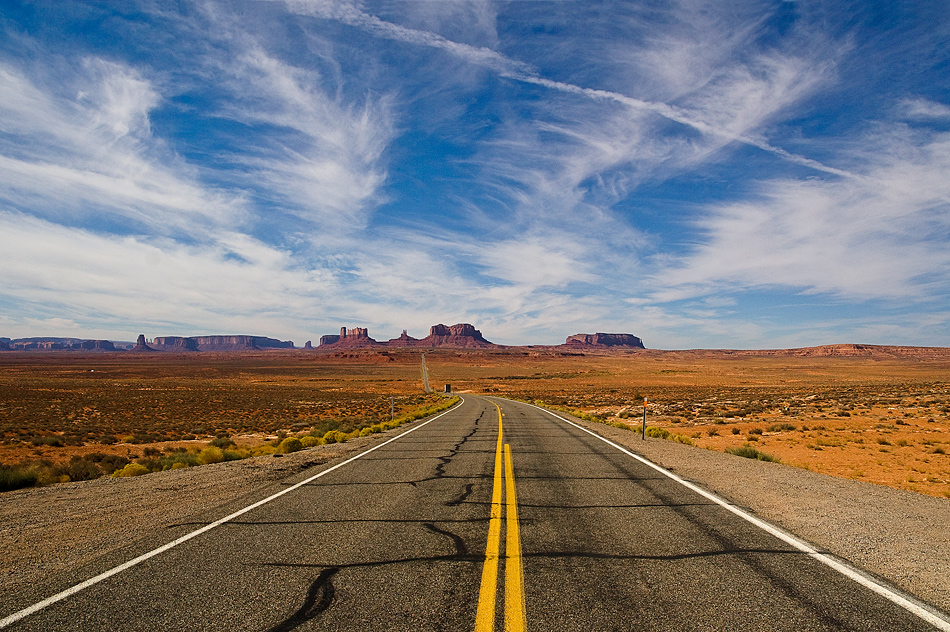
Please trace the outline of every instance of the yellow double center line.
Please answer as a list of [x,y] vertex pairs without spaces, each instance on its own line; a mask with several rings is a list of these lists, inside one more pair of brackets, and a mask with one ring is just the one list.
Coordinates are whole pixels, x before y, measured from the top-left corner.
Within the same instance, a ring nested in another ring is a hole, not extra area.
[[499,562],[500,558],[503,479],[506,506],[505,575],[504,580],[505,632],[523,632],[526,627],[521,548],[515,485],[510,446],[503,443],[503,425],[501,408],[495,403],[498,413],[498,437],[495,455],[493,486],[487,547],[480,587],[475,628],[476,632],[494,632]]

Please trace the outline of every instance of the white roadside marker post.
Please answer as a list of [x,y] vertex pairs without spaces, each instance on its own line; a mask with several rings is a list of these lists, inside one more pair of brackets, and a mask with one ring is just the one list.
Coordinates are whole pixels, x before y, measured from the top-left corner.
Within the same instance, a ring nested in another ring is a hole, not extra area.
[[647,399],[648,398],[644,397],[643,404],[643,415],[641,435],[641,439],[645,441],[645,428],[646,424],[647,406]]

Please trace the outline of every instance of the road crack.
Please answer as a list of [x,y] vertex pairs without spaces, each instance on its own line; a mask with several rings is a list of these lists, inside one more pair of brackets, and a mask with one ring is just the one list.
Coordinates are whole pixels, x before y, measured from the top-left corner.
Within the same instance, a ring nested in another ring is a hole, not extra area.
[[303,623],[317,616],[329,608],[334,598],[335,590],[330,580],[341,569],[335,567],[322,570],[316,580],[311,584],[303,605],[286,620],[268,630],[268,632],[288,632],[295,629]]

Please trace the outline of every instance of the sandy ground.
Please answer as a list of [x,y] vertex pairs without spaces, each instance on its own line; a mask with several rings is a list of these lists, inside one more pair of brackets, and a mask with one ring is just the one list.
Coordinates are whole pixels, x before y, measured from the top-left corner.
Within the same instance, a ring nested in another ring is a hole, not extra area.
[[[785,465],[756,461],[658,439],[641,441],[638,434],[600,424],[580,423],[626,446],[682,476],[820,547],[886,580],[946,612],[950,612],[950,500],[830,476]],[[307,468],[358,452],[412,426],[336,445],[316,447],[279,458],[263,457],[121,479],[108,478],[4,493],[0,499],[0,584],[9,595],[54,573],[86,563],[147,537],[153,538],[172,525],[188,522],[189,518],[248,495]]]

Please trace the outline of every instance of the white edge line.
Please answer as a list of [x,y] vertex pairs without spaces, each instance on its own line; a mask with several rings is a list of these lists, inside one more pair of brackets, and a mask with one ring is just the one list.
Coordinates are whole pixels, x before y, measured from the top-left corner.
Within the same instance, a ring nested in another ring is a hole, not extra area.
[[804,541],[744,511],[722,498],[687,481],[647,459],[602,436],[547,409],[531,404],[526,404],[536,408],[597,438],[695,492],[772,535],[787,543],[816,560],[833,569],[915,615],[943,631],[950,632],[950,621],[897,593],[854,568],[826,554],[819,552]]
[[[175,540],[128,561],[8,616],[0,620],[0,628],[6,627],[51,605],[154,557],[276,499],[309,483],[421,428],[455,409],[454,404],[451,408],[420,424],[392,438],[272,495],[243,508],[227,516],[189,533]],[[460,398],[460,402],[464,404],[464,398]]]

